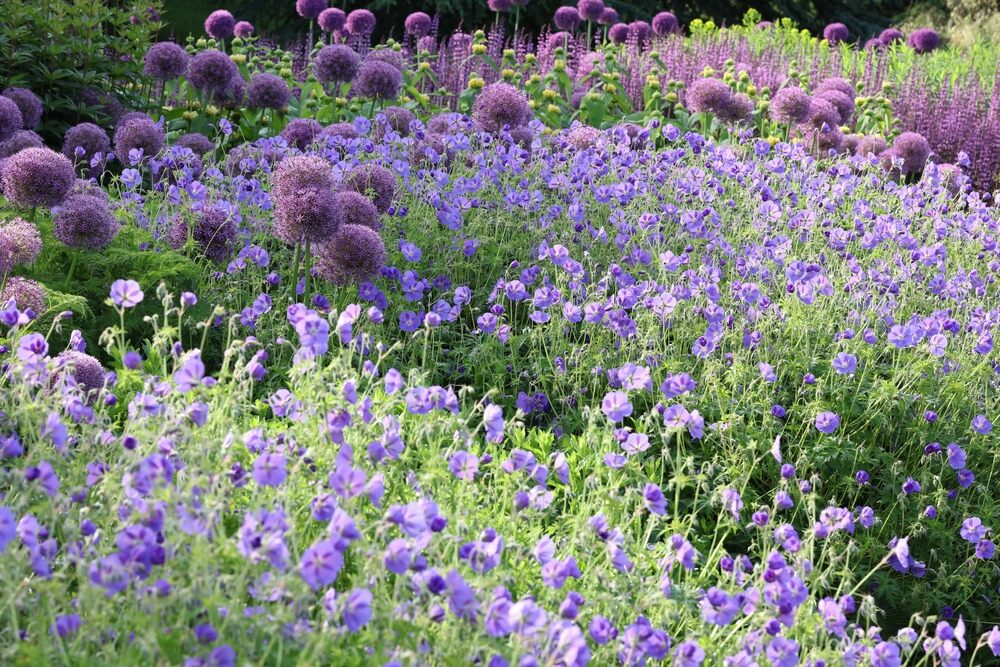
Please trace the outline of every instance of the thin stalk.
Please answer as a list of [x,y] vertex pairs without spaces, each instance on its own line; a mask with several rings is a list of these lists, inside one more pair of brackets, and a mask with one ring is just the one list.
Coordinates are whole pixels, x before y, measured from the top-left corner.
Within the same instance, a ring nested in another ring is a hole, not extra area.
[[291,285],[291,298],[293,303],[297,302],[297,290],[300,261],[300,243],[296,242],[293,259],[293,271]]
[[305,276],[304,297],[303,301],[308,308],[310,293],[310,284],[311,264],[312,262],[310,241],[307,239],[305,242]]
[[66,281],[66,286],[67,290],[71,287],[73,278],[77,264],[79,256],[79,252],[74,252],[71,261],[67,274]]

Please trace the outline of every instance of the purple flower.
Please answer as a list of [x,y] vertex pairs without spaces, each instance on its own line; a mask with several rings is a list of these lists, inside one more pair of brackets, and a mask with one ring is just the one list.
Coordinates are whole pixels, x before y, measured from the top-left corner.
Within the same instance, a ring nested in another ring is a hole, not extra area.
[[117,306],[123,308],[130,308],[136,306],[143,300],[144,295],[137,281],[120,279],[113,282],[110,292],[111,301]]
[[830,412],[822,412],[816,415],[815,422],[816,428],[821,432],[825,434],[831,434],[840,426],[840,418],[836,413]]
[[988,529],[983,524],[980,518],[976,517],[969,517],[963,521],[960,532],[962,538],[971,543],[975,543],[985,538]]
[[479,465],[479,459],[476,455],[466,451],[459,451],[452,455],[449,461],[449,470],[459,479],[469,482],[474,481]]
[[310,546],[302,555],[299,566],[299,572],[301,577],[314,591],[330,585],[335,582],[344,562],[343,556],[336,546],[336,542],[332,539],[323,539]]
[[500,406],[493,404],[488,404],[484,410],[483,422],[486,429],[486,441],[493,443],[501,443],[504,437],[504,425],[503,412]]
[[623,392],[616,391],[610,393],[605,396],[602,402],[602,410],[607,417],[613,422],[620,422],[633,413],[633,406],[629,401],[627,395]]
[[891,642],[880,642],[871,649],[870,658],[872,667],[900,667],[902,663],[900,653],[900,649],[898,645]]
[[773,667],[795,667],[798,663],[799,646],[797,642],[779,636],[774,638],[768,645],[765,650],[765,654],[770,661]]
[[263,486],[279,486],[284,482],[287,476],[285,455],[278,453],[264,453],[257,457],[254,463],[253,470],[253,476],[257,483]]
[[915,480],[911,477],[907,477],[906,481],[902,485],[902,492],[907,495],[910,494],[917,493],[921,491],[921,485]]
[[356,632],[369,622],[372,616],[372,609],[371,605],[373,598],[371,592],[364,588],[352,590],[348,595],[343,610],[343,621],[349,631]]
[[852,375],[855,373],[857,366],[857,359],[853,354],[845,353],[839,353],[834,359],[832,363],[832,367],[838,374],[845,375]]
[[987,435],[992,431],[993,425],[986,415],[978,415],[972,419],[971,428],[974,432],[980,435]]
[[16,518],[9,508],[5,506],[0,506],[0,554],[5,552],[9,544],[13,541],[16,536]]
[[686,640],[676,646],[673,652],[673,663],[674,667],[697,667],[702,664],[705,658],[705,652],[695,640]]
[[652,513],[658,515],[666,514],[667,502],[659,486],[650,482],[645,485],[643,492],[643,502],[647,509]]
[[205,32],[211,37],[218,40],[230,39],[234,34],[235,24],[235,20],[232,14],[228,10],[220,9],[210,13],[204,23]]
[[82,625],[81,616],[75,614],[61,615],[57,616],[55,621],[49,630],[51,634],[60,638],[66,638],[77,633]]
[[473,106],[472,117],[484,131],[494,133],[499,131],[506,127],[514,128],[526,125],[534,116],[527,98],[520,90],[509,84],[501,82],[497,82],[484,87],[480,92]]

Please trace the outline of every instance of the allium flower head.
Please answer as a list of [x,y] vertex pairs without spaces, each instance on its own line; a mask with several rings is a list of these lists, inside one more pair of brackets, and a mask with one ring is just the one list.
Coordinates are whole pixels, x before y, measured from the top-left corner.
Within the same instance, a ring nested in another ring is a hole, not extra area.
[[360,61],[358,54],[351,48],[345,45],[338,44],[325,46],[315,55],[313,62],[313,71],[319,81],[326,83],[338,83],[350,81],[358,72]]
[[175,146],[179,146],[190,149],[198,156],[202,156],[215,150],[215,146],[210,139],[203,134],[196,132],[192,132],[181,135],[174,143]]
[[36,316],[45,311],[46,290],[43,285],[35,281],[18,276],[13,276],[8,279],[0,298],[0,307],[13,301],[20,311],[32,310]]
[[586,21],[595,22],[599,20],[605,7],[603,0],[578,0],[577,7],[577,11],[582,20]]
[[500,13],[508,11],[514,6],[513,0],[487,0],[487,5],[490,10],[497,13]]
[[718,118],[723,122],[728,124],[747,123],[751,121],[754,108],[753,102],[747,94],[743,93],[736,93],[730,97],[729,101],[718,110]]
[[54,212],[54,236],[67,247],[94,250],[100,250],[108,247],[117,235],[121,227],[110,210],[107,201],[93,195],[79,194],[68,197]]
[[887,143],[884,138],[876,135],[864,135],[859,138],[854,151],[856,156],[866,157],[871,154],[878,156],[887,150]]
[[14,101],[4,96],[0,96],[0,141],[5,141],[9,138],[16,132],[24,129],[24,125],[22,112]]
[[816,92],[818,95],[821,91],[832,90],[837,90],[847,96],[853,101],[857,94],[856,88],[846,79],[839,77],[829,77],[821,81],[816,87]]
[[211,37],[217,40],[223,40],[233,37],[235,28],[235,20],[232,14],[228,10],[220,9],[209,14],[204,23],[205,32]]
[[729,105],[733,96],[733,92],[727,84],[719,79],[707,77],[695,80],[688,88],[685,95],[685,105],[691,111],[699,113],[706,112],[716,114]]
[[878,37],[879,41],[886,45],[888,45],[897,42],[902,42],[904,39],[904,35],[899,29],[889,27],[881,32]]
[[286,202],[291,203],[300,191],[307,189],[320,189],[333,190],[335,185],[333,174],[330,164],[324,158],[313,156],[291,156],[282,161],[278,167],[272,180],[272,198],[277,206],[283,206]]
[[38,228],[33,224],[21,218],[16,217],[6,224],[0,223],[0,242],[11,251],[12,264],[16,266],[27,266],[33,264],[42,249],[42,239]]
[[190,62],[187,75],[188,82],[204,95],[213,96],[223,94],[230,89],[235,78],[240,75],[235,64],[226,54],[214,49],[210,49],[198,53]]
[[940,45],[941,39],[939,34],[934,30],[930,28],[923,28],[915,30],[911,33],[908,39],[908,45],[918,53],[928,53],[936,49]]
[[799,87],[787,87],[778,91],[771,100],[769,109],[771,118],[777,122],[786,123],[801,123],[807,119],[811,111],[809,95]]
[[824,125],[831,129],[838,127],[840,119],[840,114],[834,104],[828,100],[823,98],[813,96],[810,101],[810,112],[806,122],[813,128],[817,130],[822,130]]
[[43,140],[37,133],[32,130],[19,130],[12,135],[6,140],[0,143],[0,159],[6,158],[28,148],[39,148],[44,146]]
[[258,73],[251,79],[248,96],[248,103],[251,108],[280,110],[287,106],[291,98],[291,91],[284,79],[276,75],[268,73]]
[[344,224],[365,226],[379,232],[382,226],[379,211],[369,198],[363,194],[350,190],[344,190],[336,194],[337,203],[341,210]]
[[193,224],[178,216],[167,233],[167,241],[173,249],[185,248],[190,236],[196,251],[211,261],[218,263],[228,259],[234,248],[237,237],[237,227],[228,212],[212,206],[199,212]]
[[316,246],[316,266],[318,274],[324,279],[335,284],[358,283],[375,278],[385,264],[387,253],[379,233],[367,227],[356,225],[343,225],[337,234],[331,240]]
[[173,80],[183,75],[186,70],[191,57],[184,48],[172,41],[157,42],[150,46],[145,56],[144,73],[148,76],[161,81]]
[[316,120],[308,118],[295,118],[285,126],[281,133],[281,137],[290,145],[295,147],[303,151],[311,145],[322,130],[322,127]]
[[405,20],[404,25],[407,34],[417,38],[425,36],[430,32],[432,25],[431,17],[424,12],[417,12],[410,13]]
[[102,166],[91,167],[90,163],[97,154],[101,154],[103,163],[110,149],[110,140],[105,130],[97,125],[88,122],[84,122],[70,128],[64,136],[62,152],[65,156],[90,175],[95,175],[102,170]]
[[31,208],[39,206],[52,207],[62,201],[76,180],[76,175],[71,162],[63,155],[46,148],[28,148],[6,159],[0,167],[0,182],[5,197],[17,206]]
[[836,44],[842,42],[846,42],[849,38],[850,35],[848,27],[842,23],[835,22],[827,25],[824,29],[823,36],[826,41],[832,44]]
[[368,36],[373,33],[376,25],[376,17],[371,11],[364,9],[357,9],[350,12],[346,17],[345,26],[347,30],[351,35],[360,36]]
[[847,124],[854,113],[855,107],[853,98],[836,89],[830,88],[816,92],[817,97],[829,101],[837,110],[840,124]]
[[617,11],[610,7],[605,7],[602,11],[602,13],[597,22],[602,25],[609,26],[618,22],[619,15]]
[[372,202],[380,212],[385,213],[392,204],[396,190],[396,178],[389,170],[382,166],[371,164],[367,164],[355,168],[346,176],[343,182],[343,189],[352,190],[369,196]]
[[330,189],[308,188],[297,191],[293,197],[284,197],[277,203],[275,231],[278,238],[288,243],[292,244],[305,240],[315,242],[326,241],[335,235],[342,224],[343,216],[334,191]]
[[164,146],[165,140],[164,129],[147,117],[143,116],[121,124],[115,129],[114,142],[115,153],[119,160],[128,166],[130,150],[142,150],[143,159],[148,159],[156,156]]
[[409,110],[403,107],[395,106],[390,106],[383,109],[379,117],[376,118],[375,135],[376,139],[381,139],[383,133],[381,130],[386,127],[404,137],[410,135],[410,123],[416,120],[416,116]]
[[340,30],[344,27],[346,20],[346,15],[343,10],[336,8],[329,8],[322,11],[318,17],[318,24],[323,31],[330,32],[335,32]]
[[37,128],[41,120],[43,109],[43,102],[41,98],[32,91],[28,89],[20,87],[10,87],[2,91],[2,96],[14,102],[20,111],[22,116],[22,124],[24,129],[33,130]]
[[406,66],[405,58],[402,52],[389,48],[379,48],[369,52],[364,60],[369,61],[380,61],[391,65],[402,72]]
[[57,358],[57,366],[61,369],[65,369],[71,376],[76,384],[88,392],[101,389],[105,383],[105,370],[97,359],[86,353],[70,350],[60,354]]
[[651,23],[653,31],[658,37],[677,32],[679,28],[679,23],[677,18],[672,12],[660,12],[654,16]]
[[252,37],[255,31],[254,26],[248,21],[243,20],[237,22],[234,27],[234,35],[242,39]]
[[571,32],[575,30],[581,24],[581,18],[579,12],[575,7],[567,6],[563,6],[556,9],[552,20],[559,30]]
[[609,37],[612,42],[616,44],[624,44],[627,40],[630,32],[628,24],[622,23],[614,23],[609,30]]
[[902,170],[904,174],[916,173],[922,170],[931,153],[930,143],[921,134],[914,132],[904,132],[894,139],[892,148],[895,154],[903,161]]
[[402,85],[402,75],[399,69],[388,63],[378,60],[366,59],[355,75],[352,86],[352,91],[360,97],[379,99],[395,99]]
[[506,127],[512,128],[526,125],[531,119],[533,115],[528,99],[524,94],[512,85],[501,82],[497,82],[484,87],[480,92],[473,106],[472,117],[485,132],[496,132]]
[[295,6],[298,14],[303,18],[310,20],[314,20],[318,18],[322,11],[326,9],[328,5],[327,0],[296,0]]
[[344,139],[355,139],[360,136],[353,124],[349,123],[334,123],[323,128],[321,136],[340,137]]

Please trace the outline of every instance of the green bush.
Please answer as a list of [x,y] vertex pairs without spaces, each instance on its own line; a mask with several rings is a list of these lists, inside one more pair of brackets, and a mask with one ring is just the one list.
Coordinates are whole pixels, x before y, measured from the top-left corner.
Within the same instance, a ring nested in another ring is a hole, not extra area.
[[[143,83],[142,71],[144,54],[152,38],[161,27],[159,16],[160,0],[137,0],[133,3],[108,2],[104,0],[50,0],[43,3],[26,2],[5,3],[4,17],[0,24],[0,65],[8,78],[2,82],[4,87],[17,86],[30,89],[44,99],[45,111],[40,132],[52,145],[59,145],[63,134],[68,127],[82,120],[94,120],[108,125],[112,119],[115,101],[132,108],[139,108]],[[103,98],[96,91],[107,91],[112,98]]]

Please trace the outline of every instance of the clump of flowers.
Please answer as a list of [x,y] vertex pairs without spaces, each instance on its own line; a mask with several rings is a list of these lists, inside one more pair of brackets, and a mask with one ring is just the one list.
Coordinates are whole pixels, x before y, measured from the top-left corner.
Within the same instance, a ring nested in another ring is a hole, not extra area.
[[314,142],[322,130],[322,127],[316,120],[308,118],[297,118],[289,122],[282,131],[281,135],[289,145],[293,146],[303,151]]
[[376,24],[376,17],[372,12],[366,9],[356,9],[347,14],[345,22],[345,27],[348,33],[355,36],[364,37],[370,36],[374,32]]
[[316,249],[316,269],[319,276],[326,280],[335,284],[357,283],[374,278],[385,264],[387,253],[383,242],[378,232],[368,227],[357,225],[343,225],[335,236],[327,242],[318,245]]
[[847,41],[850,35],[849,30],[843,23],[836,22],[827,25],[823,31],[823,36],[826,41],[832,44],[836,44]]
[[24,129],[33,130],[37,128],[40,124],[43,112],[43,102],[41,98],[32,91],[28,89],[20,87],[10,87],[3,90],[2,96],[14,102],[20,110],[22,118],[22,125]]
[[284,79],[276,75],[268,73],[257,73],[251,80],[248,95],[248,103],[252,108],[280,110],[285,108],[289,103],[291,98],[291,91]]
[[83,122],[72,127],[65,133],[62,154],[74,162],[77,168],[90,176],[96,176],[100,174],[106,161],[110,146],[110,140],[105,130],[99,126],[88,122]]
[[250,22],[243,20],[236,22],[234,29],[234,35],[242,39],[246,39],[252,37],[255,31],[254,27]]
[[802,123],[809,117],[811,110],[809,95],[801,88],[792,86],[780,89],[771,100],[769,108],[771,118],[777,122],[795,124]]
[[54,237],[68,247],[81,249],[100,250],[109,246],[119,232],[120,226],[110,209],[106,200],[96,196],[84,194],[78,194],[68,197],[54,212]]
[[941,41],[940,35],[934,30],[930,28],[923,28],[915,30],[911,33],[908,39],[908,44],[912,49],[918,53],[928,53],[938,48]]
[[404,27],[407,34],[413,37],[418,38],[426,36],[430,32],[432,24],[431,18],[427,13],[417,11],[408,15],[404,23]]
[[571,32],[577,29],[582,21],[579,12],[575,7],[567,6],[558,7],[553,16],[553,22],[559,30]]
[[323,47],[316,55],[313,60],[313,70],[318,80],[324,83],[341,83],[349,81],[354,78],[358,71],[360,64],[360,59],[357,53],[351,48],[345,45],[338,44]]
[[676,16],[670,12],[659,12],[653,18],[651,22],[651,26],[654,33],[658,36],[663,36],[677,32],[680,28],[679,22]]
[[353,80],[352,91],[360,97],[378,100],[390,100],[396,98],[402,85],[402,75],[399,69],[388,63],[378,60],[366,59],[359,68]]
[[157,42],[150,46],[146,54],[144,66],[144,73],[152,78],[162,81],[173,80],[183,75],[187,69],[190,57],[184,48],[172,41]]
[[114,143],[115,153],[119,160],[128,165],[136,164],[142,161],[156,156],[162,149],[165,143],[165,134],[163,128],[145,116],[131,119],[119,124],[114,135]]
[[208,49],[197,54],[191,61],[188,68],[187,81],[200,92],[210,98],[218,97],[229,91],[235,79],[240,76],[236,66],[228,56],[220,51],[212,49]]
[[318,17],[318,24],[322,30],[331,33],[337,32],[344,28],[346,20],[346,15],[343,10],[336,8],[329,8],[322,11]]
[[76,176],[72,163],[63,155],[46,148],[28,148],[17,153],[3,161],[0,167],[0,182],[5,197],[15,205],[25,208],[45,207],[50,208],[61,202],[75,182]]
[[891,151],[894,156],[902,159],[902,173],[906,175],[918,173],[922,170],[931,154],[931,148],[927,139],[918,133],[912,132],[904,132],[894,139]]
[[12,303],[16,304],[17,308],[23,311],[30,310],[37,316],[45,312],[46,308],[46,291],[44,286],[36,281],[18,276],[11,276],[7,281],[0,295],[0,306],[5,306]]
[[29,266],[35,262],[40,253],[42,246],[41,234],[35,225],[21,218],[16,217],[12,220],[0,225],[0,245],[10,253],[10,258],[12,266]]
[[0,96],[0,141],[5,141],[11,137],[14,133],[24,129],[23,117],[20,109],[14,101],[4,96]]
[[35,132],[31,130],[19,130],[10,137],[6,141],[0,142],[0,159],[6,158],[27,148],[39,148],[45,146],[42,138]]
[[380,212],[368,197],[358,192],[346,190],[336,193],[337,202],[342,212],[343,221],[345,225],[358,225],[368,227],[379,232],[382,226],[380,220]]
[[215,146],[211,140],[203,134],[195,132],[184,134],[177,138],[173,145],[190,149],[197,155],[202,156],[215,150]]
[[529,102],[523,93],[510,84],[499,82],[487,86],[482,89],[477,97],[473,107],[472,117],[485,132],[496,132],[506,127],[513,128],[525,125],[532,119],[533,115]]
[[232,14],[228,11],[223,9],[212,11],[205,20],[204,25],[205,32],[211,37],[218,40],[223,40],[232,38],[234,34],[236,21]]

